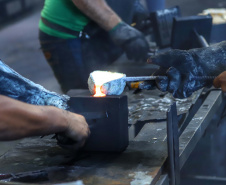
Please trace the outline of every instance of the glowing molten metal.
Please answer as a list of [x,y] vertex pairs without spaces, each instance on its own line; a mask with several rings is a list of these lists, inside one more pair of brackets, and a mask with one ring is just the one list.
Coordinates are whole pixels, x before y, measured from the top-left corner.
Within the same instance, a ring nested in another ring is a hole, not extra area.
[[116,87],[117,89],[116,85],[106,84],[107,83],[117,79],[119,79],[126,76],[125,74],[115,72],[103,71],[95,71],[91,73],[88,79],[88,87],[91,93],[95,97],[104,97],[107,95],[111,95],[111,91],[114,91]]
[[101,91],[101,85],[95,85],[95,94],[92,96],[97,97],[103,97],[107,95],[103,93]]

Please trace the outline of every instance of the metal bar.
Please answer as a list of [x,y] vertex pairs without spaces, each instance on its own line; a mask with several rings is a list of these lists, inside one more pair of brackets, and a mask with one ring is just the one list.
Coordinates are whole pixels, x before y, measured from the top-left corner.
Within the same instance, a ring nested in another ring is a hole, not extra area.
[[168,152],[169,172],[170,185],[174,185],[176,184],[175,175],[174,157],[174,149],[173,132],[173,124],[172,109],[172,105],[170,109],[167,113],[167,140]]
[[166,175],[161,175],[159,179],[156,183],[156,185],[169,185],[169,177]]
[[177,111],[176,106],[176,102],[174,102],[171,106],[172,119],[173,135],[173,142],[174,146],[173,144],[174,156],[174,163],[175,179],[175,185],[179,185],[180,183],[180,173],[179,156],[179,139],[178,126]]
[[[166,79],[169,77],[165,76],[140,76],[136,77],[124,77],[123,79],[126,81],[140,81],[151,80],[162,79]],[[196,80],[212,80],[216,78],[216,76],[192,76],[194,77],[190,77],[191,79]]]
[[226,178],[224,177],[210,176],[205,176],[198,175],[194,176],[188,176],[188,177],[193,179],[197,179],[201,181],[206,181],[210,182],[211,180],[212,183],[216,182],[214,183],[221,182],[226,183]]
[[168,152],[168,156],[170,172],[169,174],[170,178],[170,185],[179,185],[180,183],[180,174],[179,155],[179,141],[178,124],[177,115],[176,102],[174,102],[171,106],[169,111],[167,113],[167,134]]
[[181,124],[179,128],[179,136],[181,135],[188,125],[198,110],[201,106],[204,100],[203,97],[200,97],[192,106],[188,112],[186,116],[186,119]]
[[[184,166],[184,162],[185,163],[198,142],[203,135],[208,125],[212,122],[214,115],[216,115],[220,118],[224,110],[224,108],[226,104],[225,97],[222,92],[221,90],[214,90],[216,91],[211,91],[207,96],[198,110],[181,135],[179,139],[180,149],[181,147],[179,159],[180,169]],[[165,178],[160,184],[162,185],[168,183],[168,180]],[[168,173],[169,178],[172,177]]]
[[199,35],[196,29],[193,29],[193,31],[200,46],[201,47],[209,47],[209,45],[205,38],[201,35]]
[[214,115],[218,115],[220,119],[220,116],[224,110],[225,102],[225,98],[222,93],[220,89],[219,91],[211,91],[210,93],[205,100],[202,105],[192,119],[189,124],[181,135],[180,138],[180,147],[185,149],[180,151],[180,169],[182,168],[184,164],[187,160],[191,153],[194,149],[196,145],[204,133],[207,127],[211,122]]
[[151,80],[162,79],[166,79],[169,77],[165,76],[139,76],[137,77],[124,77],[125,81],[140,81]]

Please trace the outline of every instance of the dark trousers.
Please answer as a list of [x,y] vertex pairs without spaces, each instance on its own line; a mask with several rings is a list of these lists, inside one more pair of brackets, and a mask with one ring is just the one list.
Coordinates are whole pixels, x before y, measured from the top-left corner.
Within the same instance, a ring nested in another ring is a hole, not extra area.
[[39,38],[42,50],[46,59],[51,67],[60,85],[63,92],[65,93],[69,90],[78,88],[83,89],[87,89],[88,87],[87,81],[90,73],[95,70],[103,70],[107,66],[113,62],[122,54],[122,50],[114,45],[105,31],[100,31],[94,35],[91,39],[82,39],[78,38],[74,39],[63,39],[51,36],[39,30]]
[[69,89],[78,88],[87,88],[87,79],[85,75],[84,76],[85,71],[85,67],[82,58],[81,44],[81,40],[76,38],[77,39],[62,39],[48,35],[41,31],[39,33],[39,38],[42,50],[46,59],[53,71],[55,76],[57,79],[61,87],[63,92],[66,93]]

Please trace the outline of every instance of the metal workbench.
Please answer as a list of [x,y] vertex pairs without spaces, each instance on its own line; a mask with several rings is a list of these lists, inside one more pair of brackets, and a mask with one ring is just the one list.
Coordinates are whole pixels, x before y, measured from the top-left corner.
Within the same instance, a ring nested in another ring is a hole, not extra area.
[[[138,94],[126,93],[129,97],[129,106],[130,142],[128,147],[123,153],[68,152],[62,149],[57,145],[55,139],[47,137],[41,139],[36,137],[23,140],[13,148],[0,156],[0,173],[5,175],[4,180],[0,181],[0,184],[23,183],[36,183],[55,184],[65,182],[83,182],[85,185],[92,184],[104,185],[109,184],[169,184],[167,165],[166,159],[168,155],[167,150],[166,123],[166,112],[169,106],[174,100],[168,95],[153,91]],[[224,96],[220,90],[213,90],[205,94],[200,91],[194,94],[190,99],[184,100],[176,100],[178,109],[178,114],[186,113],[187,115],[191,107],[202,98],[199,108],[181,135],[179,141],[179,150],[180,152],[179,159],[180,169],[184,164],[207,128],[210,123],[215,125],[216,119],[211,123],[212,119],[214,115],[221,114],[224,107]],[[136,124],[143,124],[138,134],[134,134]]]

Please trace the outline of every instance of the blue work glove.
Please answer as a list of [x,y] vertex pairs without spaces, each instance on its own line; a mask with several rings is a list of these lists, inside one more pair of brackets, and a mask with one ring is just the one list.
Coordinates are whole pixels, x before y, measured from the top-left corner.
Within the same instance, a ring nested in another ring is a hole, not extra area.
[[134,28],[123,22],[122,22],[117,25],[109,32],[110,34],[110,36],[114,43],[119,46],[125,51],[128,58],[128,59],[132,59],[137,61],[142,60],[142,61],[146,61],[148,57],[149,46],[144,36],[141,32]]
[[226,41],[219,43],[206,48],[202,48],[187,50],[188,51],[182,50],[172,50],[165,53],[150,57],[148,60],[149,63],[155,64],[160,66],[162,70],[166,70],[167,79],[160,79],[156,80],[157,87],[162,91],[167,91],[173,94],[174,98],[187,98],[195,91],[206,86],[211,86],[213,83],[213,78],[212,80],[204,78],[198,79],[194,77],[213,76],[218,76],[222,72],[226,70]]

